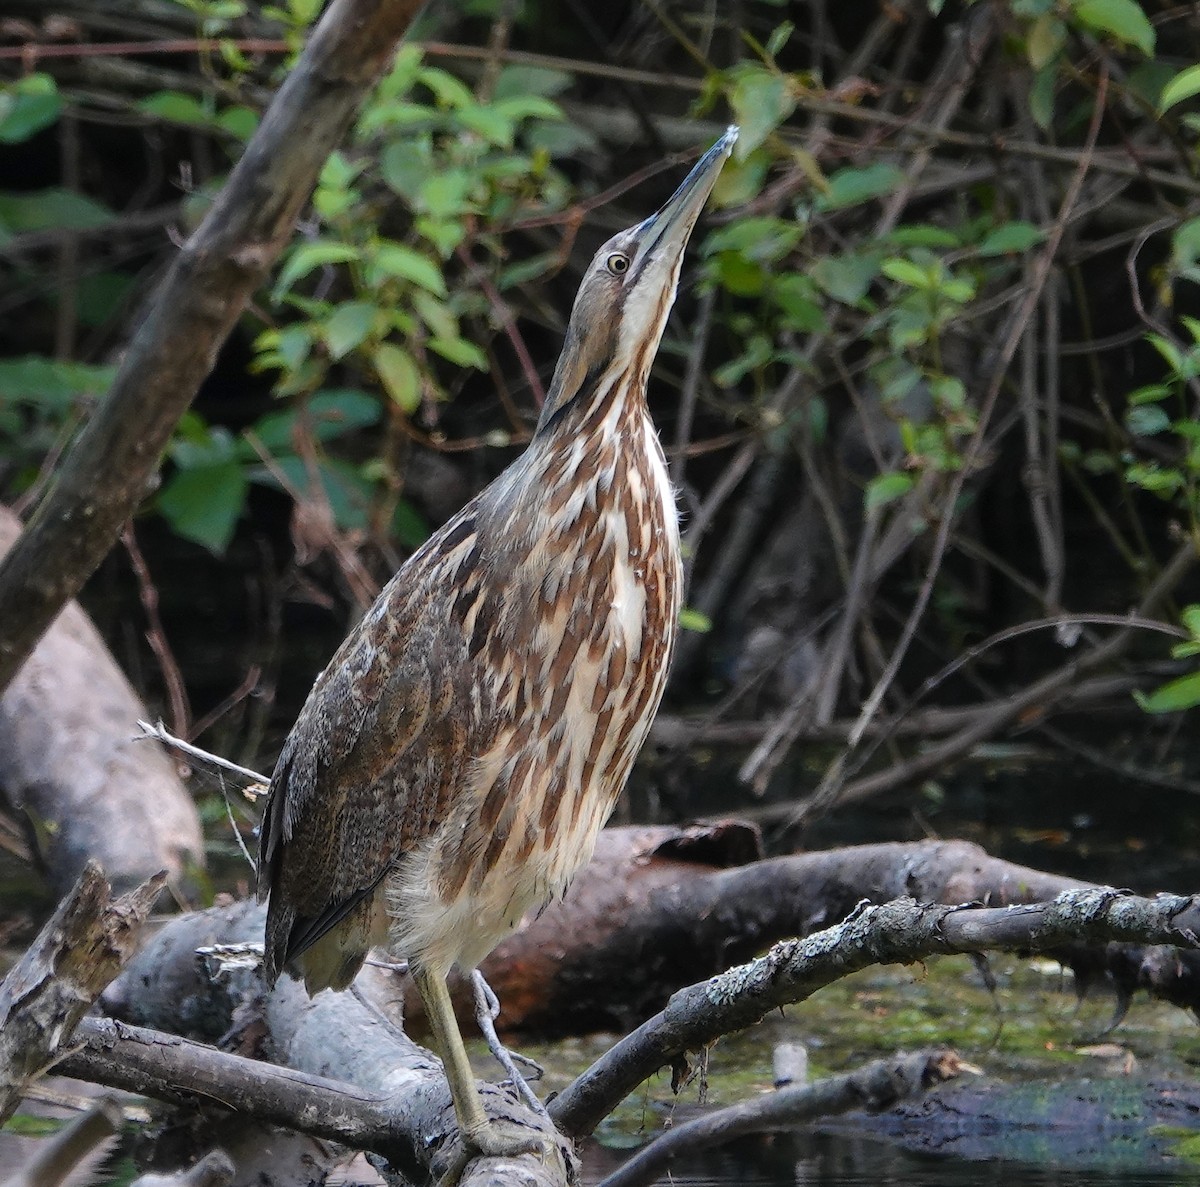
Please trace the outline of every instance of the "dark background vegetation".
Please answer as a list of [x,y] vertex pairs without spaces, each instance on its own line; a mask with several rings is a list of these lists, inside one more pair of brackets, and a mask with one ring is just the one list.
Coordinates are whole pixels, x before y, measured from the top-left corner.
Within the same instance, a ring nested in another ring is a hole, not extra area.
[[[515,456],[530,434],[582,269],[602,238],[646,216],[673,190],[692,155],[735,121],[743,135],[695,241],[652,382],[651,403],[679,489],[691,579],[683,638],[665,708],[624,811],[640,817],[747,808],[791,840],[804,822],[809,840],[862,834],[861,816],[839,833],[829,809],[888,794],[877,831],[917,835],[947,811],[986,816],[979,759],[1015,770],[1002,794],[1028,836],[1080,859],[1090,812],[1108,812],[1170,839],[1190,862],[1192,799],[1200,786],[1186,710],[1200,699],[1200,599],[1193,574],[1200,478],[1200,215],[1195,7],[1148,0],[1015,0],[1011,3],[529,2],[435,3],[333,159],[274,279],[241,320],[164,458],[160,484],[83,596],[130,676],[176,734],[268,771],[315,675],[382,582],[423,538]],[[26,513],[44,492],[64,447],[104,392],[142,302],[236,158],[319,7],[314,1],[144,0],[134,4],[9,2],[0,39],[0,498]],[[210,798],[214,852],[227,847],[223,808]],[[1092,804],[1101,775],[1120,793]],[[1032,776],[1015,762],[1051,759]]]

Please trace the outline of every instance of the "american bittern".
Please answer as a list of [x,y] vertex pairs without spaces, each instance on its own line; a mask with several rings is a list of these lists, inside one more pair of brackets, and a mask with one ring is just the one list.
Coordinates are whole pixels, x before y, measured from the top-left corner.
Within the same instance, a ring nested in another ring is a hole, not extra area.
[[672,305],[686,242],[737,136],[733,127],[706,153],[660,212],[607,241],[588,267],[573,308],[563,348],[533,440],[524,454],[435,534],[402,566],[317,680],[275,768],[261,832],[258,894],[269,899],[264,964],[269,985],[289,963],[303,976],[308,992],[349,986],[371,946],[384,943],[407,958],[444,1064],[465,1146],[496,1155],[529,1149],[529,1143],[495,1131],[485,1116],[452,1009],[445,978],[454,964],[469,972],[530,909],[565,891],[615,804],[660,701],[676,634],[682,576],[675,500],[645,399],[647,376]]

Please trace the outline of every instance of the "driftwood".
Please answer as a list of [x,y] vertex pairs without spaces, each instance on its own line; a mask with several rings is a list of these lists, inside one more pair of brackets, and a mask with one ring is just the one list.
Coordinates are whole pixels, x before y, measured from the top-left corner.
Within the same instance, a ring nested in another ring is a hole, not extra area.
[[783,1087],[771,1094],[757,1097],[678,1124],[650,1143],[600,1183],[599,1187],[648,1187],[667,1171],[675,1156],[716,1145],[746,1134],[768,1132],[824,1117],[860,1109],[880,1111],[924,1093],[929,1088],[957,1076],[963,1066],[955,1054],[944,1050],[909,1054],[874,1061],[853,1072],[827,1078],[812,1084]]
[[[203,838],[196,807],[162,746],[155,741],[138,741],[137,721],[148,714],[85,612],[74,600],[63,609],[0,699],[0,787],[14,808],[29,817],[30,829],[57,895],[65,894],[90,858],[97,860],[115,889],[130,889],[164,868],[172,882],[182,879],[189,866],[203,865]],[[19,519],[0,507],[0,553],[5,553],[21,532]]]
[[89,861],[71,894],[62,902],[27,951],[0,984],[0,1124],[12,1114],[31,1079],[43,1072],[60,1054],[81,1018],[134,950],[139,929],[165,882],[161,874],[114,902],[110,898],[110,888],[98,866]]
[[[595,858],[578,877],[564,900],[531,917],[484,962],[483,970],[503,1006],[497,1025],[510,1033],[549,1035],[628,1029],[659,1009],[680,986],[712,976],[784,938],[802,936],[849,914],[859,902],[883,903],[906,895],[927,903],[1007,905],[1041,901],[1090,884],[1002,861],[967,841],[878,844],[758,860],[758,833],[737,821],[704,828],[614,828],[602,832]],[[236,1014],[259,991],[253,970],[227,971],[215,986],[197,949],[261,941],[264,914],[255,904],[239,903],[179,917],[162,928],[103,997],[107,1012],[126,1021],[215,1042],[237,1025]],[[1076,972],[1081,990],[1105,980],[1118,994],[1118,1017],[1138,987],[1190,1010],[1200,1006],[1200,956],[1174,948],[1065,944],[1053,954]],[[405,978],[367,968],[359,987],[386,1017],[419,1036],[425,1027],[420,1002]],[[329,1030],[322,1053],[303,1065],[318,1072],[342,1059],[343,1036]],[[456,1007],[463,1018],[473,1010],[469,985],[456,985]]]
[[[779,943],[763,957],[675,993],[664,1010],[626,1037],[549,1104],[550,1115],[566,1138],[583,1137],[648,1075],[727,1033],[750,1026],[781,1005],[803,1000],[824,985],[870,964],[918,961],[934,955],[992,950],[1050,952],[1070,941],[1099,945],[1114,941],[1197,946],[1200,901],[1170,895],[1150,900],[1110,889],[1069,891],[1048,902],[1008,908],[923,906],[907,898],[857,911],[847,921],[803,939]],[[80,1030],[87,1043],[63,1062],[63,1071],[116,1087],[137,1085],[141,1092],[171,1100],[199,1098],[245,1109],[250,1115],[353,1143],[370,1144],[397,1160],[403,1173],[443,1165],[453,1124],[447,1089],[424,1055],[392,1069],[386,1093],[378,1085],[347,1087],[298,1079],[294,1071],[225,1054],[182,1039],[89,1019]],[[408,1043],[379,1012],[348,994],[323,994],[309,1002],[297,984],[285,979],[263,1006],[270,1048],[293,1062],[321,1060],[347,1082],[376,1076],[382,1063],[373,1052],[383,1043],[398,1051]],[[467,1182],[560,1183],[559,1169],[527,1156],[519,1160],[485,1160],[469,1168]],[[330,1092],[343,1107],[313,1113],[309,1090]],[[383,1107],[395,1110],[386,1132],[368,1131],[363,1122]],[[349,1040],[335,1055],[322,1037],[329,1025],[347,1023],[337,1038]],[[522,1123],[532,1116],[514,1098],[504,1100],[504,1116]]]
[[[501,1021],[514,1015],[525,1030],[559,1010],[574,1023],[594,1025],[604,993],[611,999],[605,1020],[658,1011],[683,980],[702,980],[672,997],[665,1010],[617,1047],[626,1053],[603,1061],[551,1104],[551,1114],[570,1137],[583,1136],[646,1076],[664,1065],[683,1066],[687,1052],[867,963],[918,959],[935,951],[976,951],[995,946],[1079,958],[1094,975],[1145,964],[1145,953],[1161,953],[1160,966],[1175,968],[1175,987],[1196,1001],[1194,953],[1175,947],[1136,947],[1128,940],[1193,943],[1190,900],[1138,901],[991,858],[975,845],[959,842],[882,845],[756,861],[757,833],[730,822],[712,829],[611,829],[566,900],[527,922],[486,965],[504,1007]],[[306,1074],[349,1081],[356,1089],[325,1083],[326,1105],[299,1107],[291,1074],[243,1059],[234,1080],[210,1061],[235,1059],[202,1046],[202,1095],[237,1104],[254,1116],[333,1137],[345,1123],[347,1092],[365,1094],[357,1125],[378,1124],[374,1137],[360,1128],[341,1130],[342,1140],[384,1153],[412,1175],[413,1133],[448,1134],[451,1115],[425,1109],[434,1084],[443,1110],[449,1106],[436,1064],[397,1029],[402,986],[389,970],[367,966],[350,994],[321,994],[311,1002],[289,978],[262,1002],[253,960],[227,962],[214,983],[213,956],[197,957],[195,950],[254,942],[262,937],[262,911],[256,904],[236,903],[173,920],[138,954],[103,998],[105,1009],[138,1024],[225,1042]],[[139,1082],[151,1094],[179,1100],[177,1085],[197,1084],[182,1041],[116,1029],[67,1063],[71,1074],[119,1086]],[[742,952],[762,951],[775,937],[809,932],[868,897],[890,902],[806,940],[780,944],[764,959],[731,973],[720,972]],[[933,900],[1004,903],[1064,896],[1052,907],[998,908],[919,907],[905,891]],[[516,1121],[524,1116],[516,1103],[492,1088],[488,1103]],[[151,1075],[142,1050],[147,1044],[171,1056]],[[1118,916],[1123,902],[1142,903],[1143,915],[1131,922]],[[402,1103],[379,1104],[379,1091],[392,1091]],[[764,984],[786,987],[764,1000]],[[571,1009],[572,991],[585,1000]]]
[[558,1127],[571,1137],[590,1133],[612,1108],[648,1076],[723,1035],[752,1025],[776,1008],[804,1000],[822,987],[871,964],[911,963],[934,955],[995,950],[1048,953],[1070,943],[1106,944],[1114,941],[1199,947],[1200,899],[1166,895],[1150,900],[1108,888],[1064,892],[1049,902],[1002,908],[923,906],[908,898],[861,909],[844,922],[800,940],[778,943],[765,956],[675,993],[664,1009],[619,1042],[551,1102],[548,1110]]
[[106,1155],[123,1123],[121,1109],[112,1098],[102,1097],[86,1112],[81,1114],[51,1137],[39,1142],[33,1152],[20,1167],[0,1181],[0,1187],[56,1187],[70,1176],[84,1174]]
[[[717,826],[684,830],[672,828],[610,829],[602,833],[595,860],[580,874],[567,897],[527,922],[497,948],[481,967],[504,1007],[498,1022],[506,1030],[547,1035],[610,1029],[623,1031],[655,1011],[683,984],[708,977],[784,938],[803,935],[848,915],[858,902],[882,903],[905,895],[926,903],[1006,905],[1042,901],[1089,884],[993,858],[977,845],[959,840],[865,845],[754,861],[758,836],[747,826],[727,821]],[[1141,986],[1189,1009],[1200,1005],[1200,957],[1125,946],[1099,950],[1067,945],[1058,955],[1079,972],[1084,984],[1109,977],[1125,1005],[1134,989]],[[422,1020],[419,996],[407,989],[403,1014],[412,1027]],[[469,1010],[469,987],[459,984],[455,994],[458,1010]]]

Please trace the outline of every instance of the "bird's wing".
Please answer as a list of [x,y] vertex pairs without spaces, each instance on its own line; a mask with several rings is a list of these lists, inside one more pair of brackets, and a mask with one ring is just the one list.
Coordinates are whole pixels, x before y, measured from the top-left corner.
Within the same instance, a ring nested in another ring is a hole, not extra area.
[[464,559],[475,545],[474,520],[460,515],[399,572],[318,679],[285,746],[272,779],[260,835],[259,896],[271,896],[275,926],[268,925],[267,966],[275,971],[334,927],[375,890],[398,858],[430,835],[444,815],[448,798],[461,782],[477,743],[478,703],[471,690],[468,643],[454,617],[450,594]]

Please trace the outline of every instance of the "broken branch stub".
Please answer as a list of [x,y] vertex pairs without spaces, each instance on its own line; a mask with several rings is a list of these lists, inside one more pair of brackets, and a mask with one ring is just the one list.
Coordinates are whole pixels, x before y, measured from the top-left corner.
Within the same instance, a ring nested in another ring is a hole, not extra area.
[[110,888],[98,864],[89,861],[71,893],[61,903],[32,944],[0,984],[0,1124],[16,1109],[29,1081],[46,1069],[70,1040],[79,1021],[136,948],[137,934],[166,880],[161,873],[114,902],[110,898]]

